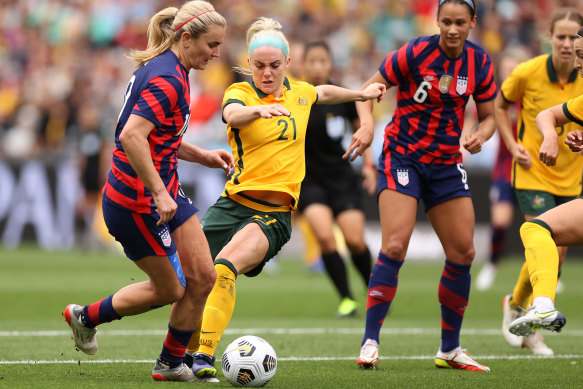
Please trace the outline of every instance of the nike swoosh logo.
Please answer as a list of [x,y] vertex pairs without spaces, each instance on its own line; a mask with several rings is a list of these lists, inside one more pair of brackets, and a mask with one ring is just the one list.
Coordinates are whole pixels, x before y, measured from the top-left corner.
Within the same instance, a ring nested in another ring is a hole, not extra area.
[[215,331],[205,331],[201,330],[201,334],[205,334],[216,333]]

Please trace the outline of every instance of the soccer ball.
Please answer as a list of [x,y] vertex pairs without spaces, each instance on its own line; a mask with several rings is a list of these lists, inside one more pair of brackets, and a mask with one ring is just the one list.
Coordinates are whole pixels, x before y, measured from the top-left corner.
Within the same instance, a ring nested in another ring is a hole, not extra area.
[[227,346],[222,357],[222,372],[225,377],[233,386],[242,387],[260,387],[264,386],[272,379],[275,374],[277,366],[277,357],[275,352],[271,345],[265,340],[259,337],[250,335],[246,335],[236,339]]

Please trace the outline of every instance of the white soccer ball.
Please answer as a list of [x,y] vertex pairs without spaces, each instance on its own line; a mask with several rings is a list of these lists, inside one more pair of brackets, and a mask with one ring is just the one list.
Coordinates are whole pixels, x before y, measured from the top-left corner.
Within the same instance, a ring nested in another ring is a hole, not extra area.
[[277,357],[275,352],[271,345],[265,340],[259,337],[250,335],[246,335],[236,339],[227,346],[222,357],[222,372],[225,377],[233,386],[240,387],[260,387],[264,386],[272,379],[275,374],[277,366]]

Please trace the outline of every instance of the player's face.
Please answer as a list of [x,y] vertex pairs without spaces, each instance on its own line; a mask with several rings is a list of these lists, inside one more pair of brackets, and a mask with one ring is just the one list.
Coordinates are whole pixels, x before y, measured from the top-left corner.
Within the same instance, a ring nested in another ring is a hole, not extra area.
[[575,52],[575,56],[574,67],[578,70],[581,77],[583,77],[583,38],[579,37],[579,38],[575,40],[574,44]]
[[550,41],[553,47],[552,54],[555,64],[559,64],[572,65],[574,60],[574,43],[577,38],[577,33],[581,26],[576,22],[566,19],[556,21],[553,32],[550,36]]
[[223,41],[225,30],[223,26],[215,25],[211,25],[208,32],[200,35],[197,39],[190,39],[185,47],[185,51],[186,59],[191,68],[198,70],[203,70],[211,59],[220,56],[220,52],[219,48]]
[[253,81],[256,87],[260,89],[263,93],[272,95],[276,97],[280,97],[282,93],[284,79],[286,70],[289,63],[289,59],[281,49],[269,46],[261,46],[252,51],[248,60],[249,66],[252,71]]
[[475,26],[476,21],[476,17],[472,17],[467,6],[463,4],[453,3],[444,3],[440,9],[437,22],[440,32],[439,44],[449,57],[455,58],[459,56],[463,50],[463,45],[469,34],[471,29]]
[[304,58],[303,69],[306,80],[313,85],[320,85],[328,82],[332,69],[332,63],[330,55],[326,49],[320,46],[316,46],[309,49]]

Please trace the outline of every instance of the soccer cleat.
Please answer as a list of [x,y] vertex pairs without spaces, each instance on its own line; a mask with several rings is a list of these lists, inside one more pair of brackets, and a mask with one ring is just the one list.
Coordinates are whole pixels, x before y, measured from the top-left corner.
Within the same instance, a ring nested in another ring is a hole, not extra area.
[[195,376],[200,379],[205,378],[213,378],[217,375],[217,370],[214,366],[215,358],[202,353],[196,353],[193,357],[193,361],[192,370]]
[[534,355],[541,355],[550,356],[554,355],[553,350],[548,347],[544,342],[541,333],[535,332],[529,335],[528,335],[523,338],[522,347],[531,350]]
[[375,369],[378,364],[378,349],[379,345],[375,340],[371,339],[367,339],[361,348],[360,355],[356,361],[357,365],[361,368],[368,369]]
[[490,289],[495,279],[497,271],[497,266],[490,262],[486,262],[481,269],[476,280],[476,289],[481,291],[485,291]]
[[479,364],[470,357],[466,350],[460,347],[459,347],[447,353],[443,353],[440,349],[435,358],[435,366],[439,368],[447,368],[460,369],[472,371],[482,371],[489,372],[490,368],[484,365]]
[[152,376],[155,381],[169,381],[190,382],[195,381],[196,377],[194,375],[192,371],[187,365],[183,363],[175,368],[171,368],[157,359],[152,372]]
[[512,295],[507,295],[503,298],[502,307],[503,311],[502,332],[504,338],[509,345],[513,347],[521,347],[523,343],[523,338],[519,336],[512,334],[508,329],[509,324],[515,320],[520,317],[521,313],[519,309],[512,308],[509,303]]
[[339,318],[343,318],[356,316],[357,312],[357,302],[347,297],[341,301],[341,303],[338,308],[336,315]]
[[81,315],[83,311],[83,307],[75,304],[69,304],[62,313],[67,323],[71,328],[76,348],[81,351],[87,354],[92,355],[96,354],[98,348],[98,344],[95,335],[97,331],[96,328],[90,328],[85,326],[81,319]]
[[184,357],[183,361],[188,367],[192,369],[193,364],[194,360],[194,355],[187,352]]
[[562,328],[566,323],[566,319],[564,315],[557,310],[541,313],[537,312],[534,307],[531,307],[524,316],[518,318],[511,323],[508,328],[510,332],[516,335],[523,336],[529,335],[539,329],[543,329],[556,332],[560,332]]

